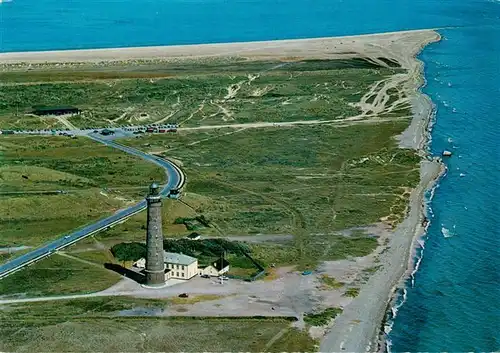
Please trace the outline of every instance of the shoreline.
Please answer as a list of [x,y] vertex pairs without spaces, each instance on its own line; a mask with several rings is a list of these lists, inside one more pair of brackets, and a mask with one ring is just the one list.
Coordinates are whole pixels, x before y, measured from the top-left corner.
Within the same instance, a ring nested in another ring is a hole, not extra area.
[[[429,107],[429,112],[426,121],[425,131],[422,135],[420,143],[417,149],[426,160],[436,164],[433,177],[428,182],[427,187],[423,190],[421,210],[421,226],[416,228],[418,230],[414,235],[411,244],[410,251],[407,257],[407,268],[396,285],[391,290],[391,294],[388,301],[383,319],[379,327],[379,337],[377,343],[379,353],[390,352],[391,343],[387,341],[386,337],[392,331],[392,320],[396,317],[398,309],[403,305],[406,300],[406,294],[405,289],[408,279],[412,278],[418,270],[421,258],[418,258],[417,250],[425,248],[422,242],[426,235],[431,222],[431,218],[429,214],[431,210],[429,205],[432,201],[435,191],[439,185],[440,180],[446,176],[447,168],[440,156],[431,157],[430,144],[432,140],[432,130],[436,117],[436,104],[421,90],[426,86],[427,81],[424,75],[424,69],[425,63],[416,57],[415,59],[419,62],[421,75],[422,83],[417,89],[417,93],[416,98]],[[397,305],[398,293],[403,289],[403,302]],[[442,36],[440,35],[436,42],[442,41]],[[424,177],[421,171],[421,182]],[[391,321],[391,326],[387,325],[388,321]],[[422,163],[427,162],[423,159]]]
[[[0,65],[25,64],[86,63],[117,62],[135,60],[169,60],[176,59],[239,56],[261,59],[291,56],[296,55],[300,57],[327,57],[331,56],[354,57],[359,56],[359,51],[351,44],[362,43],[365,50],[370,49],[376,52],[377,48],[386,50],[393,42],[398,41],[403,37],[412,37],[435,31],[435,29],[421,29],[404,31],[334,37],[324,37],[304,39],[294,39],[263,41],[200,44],[161,46],[85,49],[42,51],[12,52],[0,53]],[[378,42],[369,49],[367,43]]]
[[428,149],[432,124],[435,114],[435,106],[428,96],[422,92],[422,88],[425,84],[424,71],[424,63],[416,56],[428,45],[441,40],[439,33],[432,31],[434,35],[430,35],[416,46],[411,56],[406,58],[406,64],[410,77],[406,84],[408,91],[411,95],[413,118],[409,126],[398,138],[400,147],[415,149],[422,159],[420,166],[420,180],[418,186],[412,191],[409,202],[409,211],[403,222],[392,232],[387,252],[384,257],[379,260],[383,268],[377,272],[362,286],[359,295],[349,305],[344,308],[344,312],[336,319],[332,327],[321,342],[320,351],[378,351],[382,352],[386,351],[384,330],[386,314],[399,290],[413,271],[415,255],[419,240],[426,232],[427,206],[426,193],[435,188],[439,180],[445,171],[445,167],[440,158],[431,158]]

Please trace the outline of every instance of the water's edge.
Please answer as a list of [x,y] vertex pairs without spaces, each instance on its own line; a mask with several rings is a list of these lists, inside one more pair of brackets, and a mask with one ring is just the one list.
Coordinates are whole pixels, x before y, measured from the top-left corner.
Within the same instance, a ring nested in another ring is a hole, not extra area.
[[[425,185],[422,191],[423,195],[422,200],[419,204],[420,210],[419,218],[420,224],[416,226],[414,234],[407,258],[407,266],[405,271],[401,276],[397,283],[391,290],[387,302],[384,316],[378,327],[377,351],[380,353],[390,353],[391,342],[386,338],[392,329],[393,320],[397,314],[397,310],[403,305],[406,299],[406,287],[409,279],[413,277],[418,270],[419,264],[422,258],[421,250],[424,248],[424,242],[430,223],[432,211],[431,204],[435,191],[439,186],[440,181],[446,176],[447,168],[440,157],[432,155],[430,148],[432,141],[432,129],[435,123],[436,117],[436,106],[429,96],[422,91],[427,86],[427,80],[425,76],[425,62],[419,58],[420,54],[430,45],[442,40],[442,36],[438,31],[439,37],[436,41],[427,43],[422,49],[414,58],[418,62],[419,68],[419,76],[420,82],[416,85],[415,99],[411,109],[416,110],[415,102],[423,103],[429,106],[428,111],[424,120],[423,132],[417,151],[422,157],[421,163],[430,163],[437,164],[439,170],[431,171],[431,176]],[[425,171],[421,167],[421,183],[425,178]],[[414,119],[420,119],[414,113]],[[409,203],[412,204],[415,200],[410,199]]]

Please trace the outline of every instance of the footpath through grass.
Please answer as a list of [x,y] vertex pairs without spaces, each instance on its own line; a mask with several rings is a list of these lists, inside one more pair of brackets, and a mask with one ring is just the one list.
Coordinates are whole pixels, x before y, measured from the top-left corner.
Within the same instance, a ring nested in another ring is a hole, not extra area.
[[360,59],[340,60],[301,60],[296,62],[266,61],[246,61],[239,59],[216,59],[186,60],[182,62],[146,62],[124,65],[114,63],[105,66],[85,65],[70,66],[32,65],[28,71],[22,69],[5,66],[0,74],[1,89],[0,118],[0,128],[49,128],[60,124],[56,119],[49,117],[40,118],[30,114],[33,106],[40,105],[50,106],[73,105],[83,110],[83,114],[67,117],[72,124],[79,127],[150,123],[160,121],[181,123],[185,126],[231,123],[245,123],[257,121],[282,121],[328,119],[356,115],[359,111],[348,103],[356,103],[371,84],[403,70],[399,68],[384,68]]

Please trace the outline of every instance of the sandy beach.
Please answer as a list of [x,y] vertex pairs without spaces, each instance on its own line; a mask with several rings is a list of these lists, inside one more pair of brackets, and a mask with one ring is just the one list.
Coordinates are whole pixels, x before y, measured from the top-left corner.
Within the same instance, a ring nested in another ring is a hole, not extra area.
[[410,31],[344,37],[220,44],[132,48],[13,53],[0,53],[0,64],[78,63],[76,62],[95,63],[107,61],[152,60],[174,60],[190,58],[226,57],[242,57],[254,60],[278,59],[283,60],[352,58],[361,57],[385,65],[381,58],[397,61],[409,73],[398,78],[411,100],[413,111],[413,119],[409,127],[398,139],[401,148],[411,148],[417,150],[422,157],[420,183],[412,192],[410,200],[410,210],[406,219],[387,238],[389,242],[387,250],[379,255],[381,268],[361,287],[359,295],[346,305],[342,314],[336,318],[332,327],[328,329],[321,343],[320,352],[353,352],[378,351],[380,344],[380,327],[388,305],[395,291],[411,271],[412,265],[412,255],[416,240],[425,231],[422,224],[426,214],[424,193],[431,188],[444,170],[440,161],[427,159],[426,150],[433,107],[430,99],[418,91],[424,82],[422,74],[422,64],[416,57],[423,48],[430,43],[440,40],[439,34],[433,30]]
[[284,59],[296,60],[302,58],[344,58],[364,56],[371,57],[375,60],[381,57],[400,59],[405,65],[411,64],[411,58],[420,47],[436,36],[429,30],[414,30],[408,31],[353,36],[271,41],[262,41],[238,43],[209,44],[174,46],[163,46],[99,49],[56,51],[24,52],[0,53],[0,64],[37,63],[56,63],[81,62],[96,63],[106,61],[148,60],[164,60],[186,58],[217,57],[237,56],[264,60],[278,57]]

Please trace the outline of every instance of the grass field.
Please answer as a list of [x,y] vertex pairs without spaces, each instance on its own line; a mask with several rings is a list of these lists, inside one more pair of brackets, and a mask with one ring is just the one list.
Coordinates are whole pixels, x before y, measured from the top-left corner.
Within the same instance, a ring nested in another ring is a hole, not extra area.
[[79,252],[73,253],[69,252],[70,255],[78,258],[83,260],[91,262],[97,265],[103,266],[106,263],[114,263],[116,262],[110,250],[96,250],[94,251],[89,251]]
[[[266,266],[297,265],[297,269],[312,269],[321,261],[368,255],[378,244],[377,239],[363,232],[362,227],[382,220],[395,226],[405,215],[410,190],[417,184],[419,158],[412,151],[399,149],[394,138],[408,126],[410,111],[404,103],[401,108],[379,114],[369,124],[321,125],[236,129],[179,130],[177,134],[147,136],[119,141],[124,144],[178,160],[188,178],[181,201],[165,200],[163,207],[163,230],[166,238],[181,238],[192,232],[183,224],[175,224],[176,218],[192,218],[203,215],[211,225],[197,231],[204,237],[293,234],[293,241],[281,243],[248,243],[253,258]],[[322,120],[338,120],[361,112],[356,104],[375,83],[401,71],[400,67],[380,68],[361,60],[280,62],[276,61],[254,62],[232,58],[223,60],[117,63],[106,65],[33,65],[31,69],[0,66],[0,128],[46,128],[60,125],[57,119],[36,117],[28,114],[33,105],[76,105],[85,112],[67,119],[78,127],[177,122],[183,127],[242,123]],[[154,314],[182,299],[166,300],[97,297],[77,300],[0,306],[0,351],[52,351],[56,352],[127,351],[270,351],[316,351],[315,341],[284,319],[121,317],[121,310],[144,309]],[[83,138],[0,136],[0,240],[2,246],[37,245],[102,217],[145,195],[150,180],[165,181],[163,171],[153,165]],[[67,255],[55,254],[0,281],[0,296],[44,296],[99,291],[117,282],[121,277],[103,268],[102,263],[115,261],[107,248],[125,241],[145,241],[146,216],[144,212],[115,227],[69,247]],[[331,308],[304,316],[308,325],[325,325],[341,311]],[[229,253],[232,274],[247,276],[256,271],[251,264]],[[345,284],[326,276],[321,279],[322,288],[337,289]],[[388,104],[397,102],[402,92],[391,87]],[[346,295],[355,296],[358,289],[350,286]],[[69,193],[42,194],[63,189]],[[398,119],[377,122],[377,117]],[[205,300],[197,296],[184,301]]]
[[24,295],[29,297],[58,295],[93,292],[103,290],[118,282],[121,277],[113,272],[105,269],[98,265],[95,266],[56,254],[49,257],[8,276],[0,281],[0,296]]
[[[165,237],[183,237],[191,232],[182,224],[173,224],[176,218],[203,215],[210,221],[210,227],[201,230],[202,236],[231,236],[261,234],[294,234],[292,245],[250,244],[253,256],[264,264],[297,264],[302,268],[312,268],[320,261],[367,255],[375,248],[378,240],[362,232],[345,235],[339,231],[382,221],[397,224],[405,215],[410,190],[417,183],[419,158],[412,151],[398,149],[394,136],[400,134],[409,124],[407,107],[373,118],[371,124],[315,125],[245,129],[224,128],[205,130],[183,130],[176,134],[148,136],[121,140],[124,144],[179,160],[188,178],[182,201],[166,200],[162,212]],[[127,69],[119,63],[104,67],[88,65],[58,69],[40,64],[28,72],[1,72],[4,102],[0,107],[0,124],[10,121],[9,114],[30,108],[21,104],[75,104],[87,111],[84,115],[70,119],[75,125],[115,124],[158,121],[179,122],[184,126],[321,119],[330,120],[359,114],[356,104],[373,84],[402,70],[398,68],[380,68],[361,60],[333,60],[289,62],[253,62],[229,59],[203,62],[140,63]],[[4,190],[9,191],[24,190],[21,185],[33,182],[35,190],[74,188],[74,194],[30,197],[34,204],[15,206],[12,195],[5,204],[5,214],[17,210],[6,222],[8,244],[27,245],[20,238],[32,233],[26,230],[26,225],[40,227],[37,237],[42,240],[44,234],[62,233],[73,224],[83,225],[99,214],[116,209],[114,202],[124,204],[123,196],[142,197],[150,180],[161,178],[161,172],[145,162],[137,163],[130,157],[80,138],[75,140],[63,138],[39,139],[11,137],[0,140],[7,166]],[[126,222],[96,236],[96,240],[108,246],[124,241],[145,241],[145,216],[143,212]],[[84,193],[94,202],[90,212],[59,205],[58,201]],[[45,202],[53,203],[44,208],[54,210],[52,219],[42,213],[32,221],[20,217]],[[401,92],[391,88],[388,97],[393,103]],[[384,116],[400,116],[397,120],[376,122]],[[72,249],[91,244],[94,240],[86,240]],[[102,194],[103,187],[113,187]],[[28,180],[21,176],[30,173]],[[22,93],[23,100],[15,100]]]
[[[305,266],[312,259],[339,259],[348,256],[362,256],[370,253],[377,244],[376,239],[359,232],[346,236],[337,232],[345,229],[362,226],[385,220],[397,224],[405,214],[410,190],[419,180],[419,157],[412,151],[399,149],[393,137],[405,129],[409,122],[405,120],[367,125],[356,125],[340,128],[326,125],[279,128],[248,129],[228,134],[226,130],[202,132],[181,132],[174,137],[152,136],[146,138],[121,140],[126,144],[152,152],[160,152],[181,162],[188,179],[183,200],[192,206],[188,211],[203,215],[217,226],[216,230],[223,235],[274,234],[295,234],[294,246],[254,245],[254,250],[265,263],[288,263],[302,258]],[[138,234],[143,237],[143,230],[130,224],[115,228],[109,236],[119,236],[125,227],[129,235]],[[144,148],[145,139],[150,145]],[[208,234],[216,234],[212,228]]]
[[[288,320],[280,318],[261,319],[245,318],[193,318],[119,317],[120,310],[139,308],[159,309],[168,305],[166,301],[125,298],[121,297],[105,298],[100,297],[76,300],[17,305],[4,305],[0,311],[0,350],[16,352],[37,351],[66,352],[121,351],[133,352],[156,351],[210,351],[214,352],[233,351],[244,351],[257,352],[262,351],[281,352],[285,346],[288,351],[315,351],[315,342],[305,332],[292,329]],[[283,336],[277,336],[281,331]]]
[[[145,197],[150,180],[165,181],[165,176],[162,169],[135,157],[99,144],[87,138],[70,139],[62,137],[48,137],[0,136],[0,226],[1,230],[0,241],[7,246],[26,245],[36,246],[66,232],[70,231],[110,214],[125,206],[130,202]],[[56,193],[59,189],[68,193]]]
[[50,128],[58,125],[58,119],[40,118],[29,113],[35,105],[73,105],[83,109],[83,113],[68,118],[73,125],[81,127],[90,126],[107,126],[159,122],[177,122],[185,126],[262,121],[283,121],[325,119],[333,119],[357,114],[359,110],[348,103],[356,103],[371,84],[403,69],[397,68],[383,68],[359,59],[343,60],[309,60],[294,62],[268,61],[243,61],[239,59],[216,59],[211,60],[176,62],[146,62],[135,65],[110,64],[103,67],[84,65],[73,67],[59,67],[40,65],[31,66],[29,71],[5,67],[0,76],[2,84],[0,110],[0,128]]

